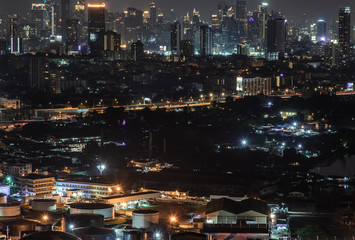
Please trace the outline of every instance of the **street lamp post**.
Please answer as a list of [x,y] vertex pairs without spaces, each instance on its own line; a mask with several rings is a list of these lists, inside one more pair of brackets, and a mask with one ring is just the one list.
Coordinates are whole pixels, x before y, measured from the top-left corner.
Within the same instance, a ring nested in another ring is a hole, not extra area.
[[104,164],[100,164],[102,165],[98,165],[97,167],[100,172],[100,175],[103,175],[103,172],[105,169],[106,168]]

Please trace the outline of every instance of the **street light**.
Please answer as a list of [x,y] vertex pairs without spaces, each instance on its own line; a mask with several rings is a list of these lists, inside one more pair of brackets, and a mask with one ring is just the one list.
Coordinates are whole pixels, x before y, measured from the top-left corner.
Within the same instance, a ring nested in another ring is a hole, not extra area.
[[48,215],[43,215],[42,219],[44,223],[47,223],[48,217]]
[[242,143],[242,146],[246,146],[247,144],[247,140],[243,139],[241,143]]
[[155,232],[155,237],[156,239],[160,239],[161,237],[161,235],[158,231],[156,234]]
[[102,165],[98,165],[97,167],[100,172],[100,175],[103,175],[103,172],[105,169],[106,168],[104,164],[100,164]]

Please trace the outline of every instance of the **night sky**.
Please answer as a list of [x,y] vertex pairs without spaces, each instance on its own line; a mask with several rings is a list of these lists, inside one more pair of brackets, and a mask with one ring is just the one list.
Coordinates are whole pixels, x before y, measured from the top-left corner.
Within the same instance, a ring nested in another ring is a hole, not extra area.
[[[350,6],[355,14],[355,0],[268,0],[270,5],[270,9],[283,12],[288,16],[297,16],[303,13],[307,13],[312,19],[323,18],[328,19],[337,17],[338,10],[340,6]],[[221,0],[155,0],[158,6],[164,9],[175,8],[178,17],[195,7],[195,8],[200,11],[203,19],[208,20],[211,13],[216,11],[216,6]],[[148,9],[149,3],[152,0],[106,0],[109,4],[110,11],[121,11],[129,6],[137,7],[142,10]],[[1,12],[11,12],[15,11],[19,12],[26,8],[29,9],[29,5],[33,1],[29,0],[0,0],[1,4],[0,9]],[[256,9],[259,0],[247,0],[250,10]],[[236,0],[226,0],[227,3],[234,4]],[[97,2],[102,2],[102,0],[97,0]],[[17,10],[20,6],[21,10]],[[89,0],[94,1],[96,0]]]

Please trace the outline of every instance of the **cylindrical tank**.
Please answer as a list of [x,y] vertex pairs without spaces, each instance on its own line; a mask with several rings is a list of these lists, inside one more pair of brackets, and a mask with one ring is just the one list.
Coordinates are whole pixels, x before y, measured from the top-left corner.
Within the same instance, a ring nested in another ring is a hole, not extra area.
[[52,225],[50,224],[38,224],[35,226],[35,230],[39,232],[44,231],[52,231],[53,229]]
[[105,228],[89,227],[85,227],[83,228],[78,228],[74,230],[73,229],[73,234],[83,240],[117,240],[115,232],[113,229]]
[[16,220],[5,222],[3,223],[2,228],[4,232],[9,234],[11,236],[19,236],[21,232],[28,231],[35,231],[35,229],[37,222],[21,219],[17,220]]
[[125,231],[123,234],[123,240],[141,240],[142,233],[139,231]]
[[6,204],[7,202],[7,195],[2,193],[0,193],[0,204]]
[[56,209],[56,200],[52,199],[36,199],[32,200],[32,210],[37,211],[55,211]]
[[89,214],[98,214],[103,215],[105,220],[109,220],[114,219],[114,206],[110,204],[96,203],[75,203],[70,205],[70,214],[80,214],[84,213]]
[[7,195],[10,195],[10,185],[0,185],[0,193]]
[[15,203],[14,204],[8,203],[6,204],[0,204],[0,217],[10,217],[19,216],[21,212],[20,209],[20,205]]
[[134,210],[132,214],[132,227],[135,228],[140,228],[145,229],[149,228],[155,224],[158,224],[159,222],[159,212],[154,210]]
[[71,234],[65,233],[66,232],[52,231],[46,231],[42,232],[35,232],[27,235],[20,240],[80,240],[79,238]]
[[104,218],[102,215],[94,214],[72,214],[65,216],[65,217],[62,224],[63,224],[63,228],[65,232],[69,232],[76,228],[81,227],[90,227],[88,226],[97,227],[103,227],[104,225]]

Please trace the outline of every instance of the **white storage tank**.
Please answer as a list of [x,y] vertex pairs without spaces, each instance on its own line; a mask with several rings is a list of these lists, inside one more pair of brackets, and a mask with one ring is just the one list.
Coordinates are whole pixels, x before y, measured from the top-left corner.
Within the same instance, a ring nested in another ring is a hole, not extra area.
[[21,212],[20,209],[20,205],[15,203],[13,204],[10,203],[6,204],[0,204],[0,217],[12,217],[19,216]]
[[0,185],[0,193],[7,195],[10,195],[10,185]]
[[134,210],[132,214],[132,227],[134,228],[143,229],[147,229],[153,226],[154,225],[159,223],[159,212],[154,210]]
[[97,214],[102,215],[104,216],[104,220],[109,220],[114,219],[115,215],[114,208],[114,206],[110,204],[96,203],[75,203],[70,205],[70,214]]
[[56,209],[56,200],[54,199],[35,199],[33,200],[32,201],[32,210],[37,211],[44,211],[48,212],[51,211],[55,211]]

